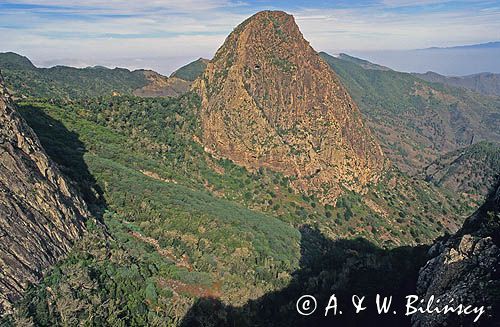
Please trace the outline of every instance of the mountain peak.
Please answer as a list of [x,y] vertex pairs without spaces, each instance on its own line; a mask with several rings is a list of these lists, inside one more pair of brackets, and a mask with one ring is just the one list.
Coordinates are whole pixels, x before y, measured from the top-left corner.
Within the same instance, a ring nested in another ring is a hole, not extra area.
[[281,22],[283,22],[290,19],[294,20],[293,16],[283,11],[275,10],[266,10],[258,12],[257,13],[250,17],[239,26],[246,24],[250,21],[264,19],[275,19]]
[[202,98],[202,117],[203,141],[208,152],[227,158],[250,169],[265,167],[292,177],[294,187],[319,195],[321,201],[333,203],[343,187],[356,190],[375,178],[382,166],[383,158],[380,148],[362,121],[360,111],[334,73],[303,37],[292,16],[280,11],[264,11],[256,14],[239,25],[228,37],[195,85]]
[[[280,41],[285,41],[286,37],[292,42],[301,41],[305,41],[301,32],[293,16],[282,11],[262,11],[255,14],[236,27],[233,33],[239,34],[244,31],[255,30],[258,32],[261,37],[266,35],[270,37],[274,34],[278,34]],[[252,39],[248,40],[252,42]]]

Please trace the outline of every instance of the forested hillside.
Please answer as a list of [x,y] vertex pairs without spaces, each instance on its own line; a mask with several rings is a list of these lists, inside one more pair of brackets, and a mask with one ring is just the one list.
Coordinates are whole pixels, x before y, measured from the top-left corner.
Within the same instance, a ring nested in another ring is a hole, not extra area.
[[36,68],[28,58],[10,52],[8,53],[0,53],[0,67],[5,78],[6,86],[13,92],[15,97],[60,98],[74,99],[76,98],[117,95],[136,95],[146,97],[155,97],[159,96],[166,97],[178,96],[185,93],[189,90],[191,82],[178,78],[168,78],[152,71],[146,70],[138,70],[132,71],[122,68],[111,69],[99,66],[94,67],[78,68],[63,66],[57,66],[49,68]]
[[193,81],[201,75],[204,71],[209,61],[208,59],[200,58],[195,61],[191,62],[186,65],[181,67],[172,73],[170,77],[175,77],[183,79],[189,81]]
[[500,175],[500,143],[486,142],[479,142],[464,148],[445,154],[425,168],[424,175],[427,180],[447,188],[456,192],[464,193],[477,200],[482,201],[494,187],[497,180]]
[[468,89],[483,94],[493,96],[500,96],[500,74],[490,73],[481,73],[464,76],[445,76],[432,72],[428,72],[423,74],[412,74],[424,80],[435,83],[440,83]]
[[[37,133],[48,153],[77,184],[93,207],[96,215],[101,212],[107,229],[101,232],[98,225],[89,236],[77,246],[68,260],[64,261],[37,287],[30,292],[16,320],[28,319],[47,326],[74,319],[108,325],[119,319],[138,324],[179,321],[197,297],[213,296],[233,304],[239,304],[285,286],[298,266],[301,255],[299,227],[305,224],[316,226],[328,238],[342,238],[363,237],[385,247],[429,241],[444,232],[454,230],[461,222],[460,216],[471,210],[458,198],[418,179],[411,179],[395,171],[390,171],[363,196],[349,192],[339,200],[337,207],[321,205],[317,199],[292,191],[287,178],[264,169],[252,173],[224,159],[217,159],[205,153],[198,141],[199,128],[196,113],[199,98],[192,93],[177,99],[148,99],[133,97],[112,97],[50,103],[37,101],[20,102],[20,110]],[[102,241],[99,233],[111,233],[110,241]],[[75,288],[82,289],[77,293],[69,292]],[[313,245],[308,251],[316,251]]]
[[[161,87],[179,77],[166,78],[151,71],[146,75],[119,69],[57,67],[46,69],[35,68],[27,59],[13,54],[0,55],[0,66],[6,69],[19,113],[37,135],[44,150],[86,202],[93,219],[89,219],[85,234],[64,259],[33,283],[12,314],[4,317],[0,324],[48,326],[94,325],[99,326],[222,326],[269,325],[278,320],[281,325],[321,323],[321,317],[299,321],[293,305],[299,294],[311,293],[323,301],[334,291],[344,296],[357,292],[374,295],[381,289],[395,295],[414,294],[420,268],[427,262],[429,245],[438,237],[456,232],[478,204],[447,185],[416,174],[443,153],[482,139],[497,140],[500,132],[494,128],[499,120],[498,100],[437,85],[351,57],[336,58],[323,54],[324,62],[303,38],[292,16],[282,12],[266,11],[253,16],[236,28],[207,67],[205,60],[177,72],[189,80],[179,84],[183,88],[169,98]],[[493,158],[484,178],[478,175],[477,182],[490,180],[498,160],[478,144],[469,149],[475,159]],[[392,317],[375,321],[409,324],[408,316]],[[374,323],[374,312],[368,312],[358,322]],[[340,323],[352,323],[348,315]],[[191,80],[197,81],[190,91]]]
[[442,154],[471,144],[483,140],[500,142],[500,98],[489,97],[465,90],[424,81],[410,74],[364,67],[350,60],[345,60],[321,53],[322,57],[340,77],[359,107],[380,142],[385,154],[402,170],[412,173],[418,172]]

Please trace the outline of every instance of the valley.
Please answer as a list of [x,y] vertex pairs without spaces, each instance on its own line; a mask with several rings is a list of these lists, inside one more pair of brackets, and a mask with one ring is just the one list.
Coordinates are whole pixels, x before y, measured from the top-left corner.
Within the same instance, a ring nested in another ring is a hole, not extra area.
[[[11,119],[24,128],[14,136],[0,140],[2,144],[36,144],[33,156],[43,158],[39,176],[24,183],[25,202],[44,203],[53,216],[36,213],[36,220],[61,221],[72,233],[63,243],[57,229],[49,228],[50,242],[64,244],[63,250],[51,251],[28,245],[31,258],[49,258],[30,276],[0,256],[1,326],[227,326],[332,324],[319,313],[308,319],[298,316],[293,306],[300,294],[312,294],[325,301],[334,291],[343,296],[361,291],[374,296],[380,289],[393,294],[460,294],[463,283],[471,282],[478,287],[463,296],[475,299],[480,292],[497,309],[498,276],[488,273],[498,266],[500,99],[429,81],[346,55],[336,57],[316,52],[303,37],[293,17],[283,12],[266,11],[255,14],[236,27],[210,61],[202,58],[175,71],[169,78],[152,71],[97,67],[76,69],[69,67],[37,68],[25,57],[11,53],[0,53],[0,70],[5,79],[2,95],[2,134]],[[401,325],[427,321],[428,317],[380,317],[369,311],[355,322]],[[16,188],[11,176],[4,168],[12,160],[0,155],[0,185],[9,191]],[[0,237],[14,245],[13,224],[0,222]],[[15,288],[16,297],[4,296],[5,281],[14,278],[26,280]],[[1,191],[0,204],[24,197]],[[46,235],[46,222],[32,227],[35,235]],[[492,308],[481,322],[486,326],[496,320]],[[347,325],[355,321],[352,311],[338,321]],[[446,257],[460,257],[456,266],[447,266]],[[35,194],[47,182],[47,199]],[[434,327],[447,321],[431,321]],[[20,141],[26,134],[33,141]],[[466,249],[456,255],[456,246]]]

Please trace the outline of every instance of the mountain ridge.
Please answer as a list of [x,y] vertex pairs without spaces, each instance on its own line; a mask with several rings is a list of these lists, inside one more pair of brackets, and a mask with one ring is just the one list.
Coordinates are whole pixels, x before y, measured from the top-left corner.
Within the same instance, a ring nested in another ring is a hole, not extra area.
[[460,76],[446,76],[430,71],[425,73],[413,73],[413,75],[429,82],[446,84],[449,85],[468,89],[485,95],[496,96],[500,96],[500,74],[485,72],[470,75]]
[[482,201],[492,190],[500,176],[500,172],[498,168],[500,165],[500,143],[487,142],[483,141],[471,145],[445,154],[425,168],[423,174],[427,180],[439,185],[444,186],[456,192],[463,193],[478,201]]
[[[415,294],[419,268],[440,251],[427,254],[427,244],[443,233],[454,233],[474,208],[457,193],[404,173],[389,163],[368,126],[379,128],[375,131],[394,162],[401,164],[408,153],[396,153],[403,140],[384,136],[382,121],[389,119],[387,134],[394,132],[393,125],[406,123],[400,134],[407,141],[417,137],[411,156],[422,152],[426,156],[409,158],[422,165],[447,149],[475,140],[475,131],[495,117],[476,95],[471,96],[482,120],[475,118],[456,89],[435,86],[410,75],[387,70],[350,56],[328,61],[312,49],[289,14],[267,10],[254,15],[235,28],[206,68],[202,60],[190,73],[199,74],[192,90],[177,98],[146,98],[134,95],[129,83],[124,93],[85,93],[85,83],[74,84],[76,95],[88,94],[74,99],[53,92],[50,98],[17,99],[17,110],[36,133],[47,154],[78,187],[100,186],[102,218],[112,236],[105,240],[91,228],[74,247],[69,258],[58,263],[39,284],[32,286],[17,306],[14,315],[7,317],[14,324],[52,326],[75,324],[107,326],[128,325],[244,326],[249,325],[310,325],[325,318],[320,309],[312,317],[299,317],[294,303],[302,294],[320,294],[319,301],[326,302],[333,291],[349,297],[366,291],[370,297],[382,291],[399,296]],[[328,318],[362,324],[388,320],[409,324],[409,316],[377,315],[374,309],[366,315],[346,315]],[[149,70],[154,87],[140,92],[161,92],[161,85],[178,77],[167,78]],[[433,278],[438,282],[446,279],[437,268]],[[468,251],[474,242],[464,242]],[[363,106],[361,113],[353,99]],[[430,112],[438,115],[418,116]],[[418,291],[426,294],[425,286]],[[94,73],[102,68],[90,68]]]
[[101,66],[80,68],[58,65],[48,68],[39,68],[32,64],[28,58],[15,53],[8,53],[0,53],[0,67],[3,71],[6,85],[15,92],[15,97],[60,97],[75,98],[89,96],[102,96],[114,94],[134,94],[145,97],[155,97],[159,96],[170,97],[175,97],[188,91],[192,82],[175,77],[169,78],[153,71],[142,69],[132,70],[117,67],[113,69]]
[[331,67],[340,77],[359,107],[369,125],[381,144],[386,155],[401,169],[412,174],[416,174],[441,155],[483,140],[500,142],[500,134],[497,127],[500,116],[500,103],[498,98],[485,96],[468,90],[425,81],[411,74],[394,71],[369,70],[351,61],[346,61],[326,54],[322,54]]

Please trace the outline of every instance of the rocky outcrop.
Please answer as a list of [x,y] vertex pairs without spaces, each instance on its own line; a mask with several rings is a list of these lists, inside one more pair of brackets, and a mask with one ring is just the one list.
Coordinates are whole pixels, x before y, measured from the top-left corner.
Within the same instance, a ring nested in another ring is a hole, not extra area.
[[[420,271],[417,286],[417,291],[420,296],[428,300],[431,296],[435,297],[434,304],[438,300],[443,304],[449,303],[453,299],[452,305],[462,304],[477,307],[484,306],[484,312],[474,325],[491,326],[498,322],[498,314],[500,307],[500,187],[498,187],[481,207],[465,222],[463,227],[454,235],[445,240],[438,241],[431,249],[430,253],[433,257]],[[425,313],[412,317],[413,326],[469,326],[478,315],[436,314]]]
[[303,37],[292,16],[283,12],[265,11],[256,14],[238,26],[228,37],[206,69],[202,77],[197,80],[194,87],[202,98],[201,120],[205,150],[213,154],[230,159],[236,163],[249,169],[268,168],[291,177],[293,187],[309,193],[316,194],[322,203],[334,203],[343,188],[359,191],[369,182],[375,180],[383,167],[384,159],[381,149],[363,123],[359,110],[337,77]]
[[192,83],[189,81],[176,77],[172,77],[168,78],[150,70],[146,70],[142,72],[148,81],[148,84],[140,88],[133,91],[134,96],[147,97],[176,97],[186,93],[189,91]]
[[0,74],[0,315],[9,311],[13,302],[19,299],[29,283],[35,283],[48,268],[69,251],[72,245],[85,231],[85,221],[88,216],[86,206],[54,164],[47,156],[35,134],[17,113],[9,95],[3,85],[3,81]]

